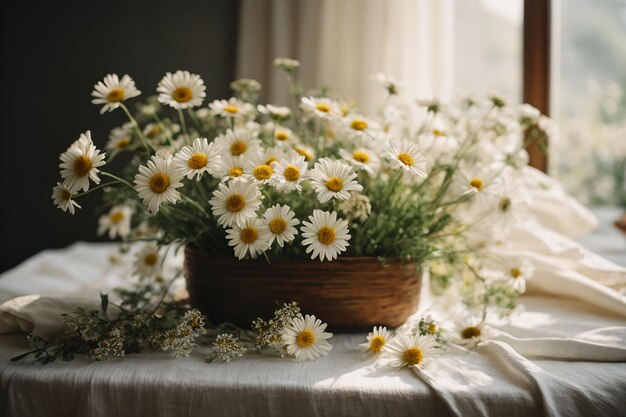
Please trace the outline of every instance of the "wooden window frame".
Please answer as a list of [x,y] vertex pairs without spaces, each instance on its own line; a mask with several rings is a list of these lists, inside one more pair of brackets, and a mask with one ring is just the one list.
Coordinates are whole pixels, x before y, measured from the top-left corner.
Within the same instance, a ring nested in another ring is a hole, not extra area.
[[[525,0],[523,18],[523,102],[533,105],[545,115],[549,115],[550,105],[550,79],[551,13],[551,0]],[[528,164],[546,173],[548,166],[548,158],[546,152],[540,148],[538,143],[530,145],[528,149],[530,160]]]

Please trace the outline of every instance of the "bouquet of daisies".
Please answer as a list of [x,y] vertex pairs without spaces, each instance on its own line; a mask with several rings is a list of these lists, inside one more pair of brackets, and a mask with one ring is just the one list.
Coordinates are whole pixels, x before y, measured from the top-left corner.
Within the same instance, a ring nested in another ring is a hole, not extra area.
[[[157,94],[130,110],[125,103],[141,94],[129,76],[108,75],[94,86],[93,101],[104,113],[121,109],[130,121],[112,130],[104,152],[98,148],[87,130],[60,157],[61,179],[51,194],[57,207],[74,214],[81,196],[100,188],[105,192],[98,233],[129,242],[147,241],[136,270],[140,276],[154,275],[163,246],[188,244],[205,253],[233,256],[239,259],[262,257],[309,257],[314,261],[331,261],[340,256],[408,257],[429,271],[436,291],[455,284],[467,305],[495,304],[509,309],[533,269],[525,260],[501,260],[489,249],[505,242],[509,231],[527,218],[524,177],[528,143],[543,140],[551,132],[550,122],[531,106],[510,106],[498,95],[481,101],[469,98],[455,106],[433,100],[415,101],[403,97],[401,84],[384,74],[373,77],[389,95],[376,115],[364,115],[355,104],[338,99],[326,90],[307,91],[298,81],[298,61],[277,58],[274,65],[285,73],[293,98],[291,107],[257,103],[261,85],[252,79],[233,81],[234,98],[214,101],[204,108],[205,86],[201,76],[184,71],[166,74],[157,86]],[[124,169],[112,174],[106,167],[115,158]]]

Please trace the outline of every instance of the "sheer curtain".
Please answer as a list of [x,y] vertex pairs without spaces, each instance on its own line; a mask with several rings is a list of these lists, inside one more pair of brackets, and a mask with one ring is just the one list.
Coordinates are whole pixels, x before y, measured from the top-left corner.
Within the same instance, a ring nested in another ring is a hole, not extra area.
[[452,0],[242,0],[237,76],[257,79],[264,85],[265,93],[262,99],[287,104],[288,94],[282,74],[270,65],[275,57],[289,57],[301,61],[300,75],[306,87],[330,86],[336,94],[348,100],[354,100],[364,111],[371,111],[384,95],[382,89],[371,87],[370,74],[381,72],[391,75],[404,83],[406,94],[415,97],[436,97],[447,98],[452,94],[453,74],[453,31],[454,9]]

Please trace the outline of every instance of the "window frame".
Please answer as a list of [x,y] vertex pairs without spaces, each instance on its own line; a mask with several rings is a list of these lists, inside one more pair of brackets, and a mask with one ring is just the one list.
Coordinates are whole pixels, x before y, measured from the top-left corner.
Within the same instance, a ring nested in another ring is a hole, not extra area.
[[[523,102],[533,105],[544,114],[549,116],[550,110],[551,26],[552,0],[525,0],[523,10]],[[538,143],[534,143],[527,148],[529,155],[529,165],[530,165],[546,173],[548,168],[548,156]]]

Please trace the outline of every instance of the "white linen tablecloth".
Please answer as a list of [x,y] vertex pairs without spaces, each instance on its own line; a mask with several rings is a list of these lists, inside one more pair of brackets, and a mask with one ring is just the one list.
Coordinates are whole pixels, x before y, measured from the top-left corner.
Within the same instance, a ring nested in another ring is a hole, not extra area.
[[[0,335],[0,416],[72,415],[79,416],[169,416],[173,415],[258,416],[398,416],[492,415],[515,416],[626,416],[626,322],[624,314],[579,299],[555,297],[540,293],[522,297],[521,306],[508,323],[498,326],[499,337],[476,351],[449,349],[422,371],[414,373],[408,369],[392,372],[369,360],[357,348],[366,335],[337,335],[331,339],[333,349],[327,358],[308,363],[299,363],[266,355],[253,354],[228,363],[204,363],[207,347],[201,347],[188,358],[174,360],[164,353],[131,354],[126,358],[94,363],[85,359],[41,365],[31,361],[9,362],[9,358],[28,349],[24,334]],[[122,285],[120,266],[113,266],[108,258],[116,253],[115,245],[78,243],[66,249],[45,251],[0,278],[0,302],[32,292],[86,297],[97,302],[98,291]],[[10,317],[0,315],[0,327],[10,325]],[[550,346],[551,357],[541,357],[546,345]]]

